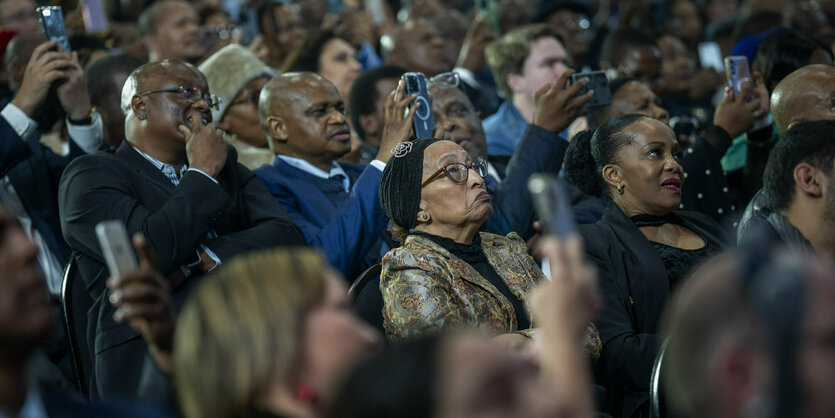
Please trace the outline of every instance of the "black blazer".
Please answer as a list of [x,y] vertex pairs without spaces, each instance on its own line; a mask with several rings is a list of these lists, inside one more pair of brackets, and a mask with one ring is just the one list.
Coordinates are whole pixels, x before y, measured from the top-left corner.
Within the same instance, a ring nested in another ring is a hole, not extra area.
[[[93,229],[98,222],[115,219],[124,221],[129,234],[142,233],[157,256],[158,269],[165,275],[175,272],[192,257],[202,243],[210,249],[224,262],[235,255],[253,250],[283,245],[304,245],[303,236],[293,224],[280,204],[272,198],[255,175],[236,161],[236,153],[231,146],[226,163],[217,177],[219,186],[201,173],[190,171],[185,173],[176,188],[168,178],[124,141],[115,153],[83,156],[73,161],[66,169],[60,183],[59,200],[62,229],[93,303],[88,315],[87,337],[92,350],[93,374],[90,393],[101,397],[120,396],[134,397],[141,374],[146,345],[130,327],[113,321],[114,310],[109,302],[105,282],[109,275]],[[193,276],[171,292],[175,307],[179,307],[196,280]],[[206,239],[211,230],[217,234],[216,238]]]
[[[585,242],[587,259],[597,268],[599,285],[605,308],[595,322],[603,345],[601,356],[594,369],[599,383],[607,387],[607,404],[615,409],[608,412],[629,417],[634,411],[646,408],[652,366],[660,344],[658,325],[671,292],[666,270],[661,259],[650,242],[621,210],[610,200],[601,220],[594,224],[582,225],[578,228]],[[684,221],[683,226],[695,232],[707,241],[723,249],[728,242],[720,225],[705,215],[695,212],[680,211],[675,213]]]

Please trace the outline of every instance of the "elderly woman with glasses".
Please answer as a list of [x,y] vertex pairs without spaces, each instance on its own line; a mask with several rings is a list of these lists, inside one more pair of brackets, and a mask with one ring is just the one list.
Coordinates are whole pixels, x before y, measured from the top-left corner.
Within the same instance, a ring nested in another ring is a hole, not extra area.
[[478,328],[497,335],[528,329],[532,325],[526,307],[526,295],[544,276],[540,268],[528,254],[525,242],[515,233],[503,236],[479,232],[480,227],[491,216],[493,209],[483,178],[486,174],[486,162],[470,155],[455,142],[430,138],[401,143],[392,151],[394,155],[382,174],[380,189],[381,203],[391,222],[391,233],[404,245],[391,251],[383,258],[380,286],[384,303],[383,316],[386,335],[391,343],[452,327]]

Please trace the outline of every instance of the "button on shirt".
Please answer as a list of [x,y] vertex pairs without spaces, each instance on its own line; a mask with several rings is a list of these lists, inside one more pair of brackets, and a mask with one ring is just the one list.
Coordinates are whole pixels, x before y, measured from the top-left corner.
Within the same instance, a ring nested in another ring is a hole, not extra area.
[[[132,148],[147,160],[164,174],[172,183],[175,187],[178,186],[180,181],[185,173],[189,171],[195,171],[207,177],[216,184],[218,184],[217,180],[202,170],[195,168],[190,168],[186,165],[182,166],[179,172],[171,165],[162,162],[134,147]],[[205,252],[216,264],[209,270],[211,271],[222,263],[218,256],[210,249],[202,244],[200,246]],[[207,237],[209,239],[217,237],[216,231],[211,230]]]

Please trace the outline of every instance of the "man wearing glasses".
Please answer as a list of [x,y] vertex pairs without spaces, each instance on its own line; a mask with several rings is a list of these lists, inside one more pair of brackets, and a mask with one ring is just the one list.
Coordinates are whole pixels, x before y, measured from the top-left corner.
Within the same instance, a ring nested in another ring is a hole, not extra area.
[[113,318],[114,310],[108,300],[112,296],[104,288],[109,274],[93,229],[100,221],[123,220],[130,235],[141,233],[156,254],[159,271],[167,277],[175,304],[179,305],[199,277],[239,253],[276,246],[303,244],[303,239],[282,208],[246,168],[237,163],[237,156],[212,126],[211,108],[217,105],[217,99],[210,95],[205,77],[189,63],[163,61],[144,65],[131,73],[122,92],[122,109],[125,114],[125,141],[114,154],[93,155],[77,159],[64,171],[59,192],[61,223],[65,238],[74,252],[72,259],[91,297],[95,333],[88,333],[89,348],[95,347],[94,370],[91,392],[101,397],[134,396],[140,379],[146,347],[140,336],[126,324],[117,324]]

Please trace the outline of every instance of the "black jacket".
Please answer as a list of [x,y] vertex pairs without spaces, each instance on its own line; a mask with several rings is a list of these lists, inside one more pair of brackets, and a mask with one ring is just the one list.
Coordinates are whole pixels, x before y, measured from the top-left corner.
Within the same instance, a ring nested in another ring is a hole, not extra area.
[[[94,373],[91,391],[94,397],[134,396],[140,379],[147,349],[140,336],[125,324],[117,324],[113,319],[114,309],[109,302],[105,282],[109,275],[94,230],[96,223],[115,219],[124,221],[129,235],[141,232],[156,255],[159,270],[164,276],[180,270],[180,266],[187,263],[201,244],[212,250],[223,263],[235,255],[258,249],[284,245],[304,245],[303,236],[290,220],[283,208],[269,194],[255,175],[237,162],[235,150],[231,148],[225,165],[216,178],[219,184],[200,173],[191,171],[185,173],[177,187],[160,171],[124,141],[116,153],[83,156],[73,161],[66,169],[60,183],[59,200],[62,230],[78,267],[78,272],[87,287],[93,305],[88,314],[87,339],[92,351]],[[193,276],[171,292],[175,307],[179,307],[197,277]],[[216,238],[207,238],[210,230],[217,234]]]
[[[637,411],[647,410],[648,390],[652,366],[660,344],[658,325],[671,292],[669,281],[663,262],[650,242],[621,210],[610,201],[603,214],[603,218],[595,224],[581,225],[578,228],[585,242],[587,259],[596,267],[604,308],[595,323],[600,334],[603,350],[595,369],[597,381],[607,388],[607,403],[615,416],[630,416]],[[706,241],[723,248],[727,243],[723,230],[714,220],[700,213],[681,211],[675,213],[684,221],[683,226],[695,232]]]

